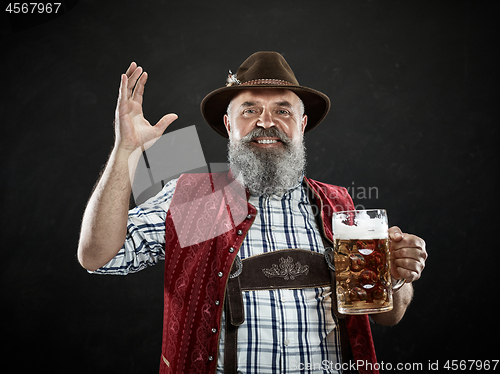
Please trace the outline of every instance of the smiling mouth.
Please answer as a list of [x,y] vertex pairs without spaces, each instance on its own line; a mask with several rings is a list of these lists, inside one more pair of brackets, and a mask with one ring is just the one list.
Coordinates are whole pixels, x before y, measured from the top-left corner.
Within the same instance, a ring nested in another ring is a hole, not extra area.
[[253,141],[259,144],[271,144],[280,142],[280,140],[276,139],[258,139]]
[[255,136],[251,141],[254,143],[261,145],[271,145],[281,143],[283,143],[279,136],[271,136],[267,135],[269,136]]

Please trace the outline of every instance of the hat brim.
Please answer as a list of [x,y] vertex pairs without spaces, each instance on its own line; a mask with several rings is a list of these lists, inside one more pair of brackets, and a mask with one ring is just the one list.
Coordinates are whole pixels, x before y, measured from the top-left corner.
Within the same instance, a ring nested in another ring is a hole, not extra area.
[[326,95],[316,90],[302,86],[264,85],[244,86],[246,85],[234,85],[236,86],[222,87],[208,94],[202,101],[200,106],[202,114],[205,120],[217,133],[226,138],[229,137],[223,121],[223,117],[226,113],[227,108],[233,97],[243,90],[268,89],[285,89],[293,91],[304,102],[305,113],[308,117],[308,121],[305,132],[311,131],[314,128],[325,118],[330,108],[330,100]]

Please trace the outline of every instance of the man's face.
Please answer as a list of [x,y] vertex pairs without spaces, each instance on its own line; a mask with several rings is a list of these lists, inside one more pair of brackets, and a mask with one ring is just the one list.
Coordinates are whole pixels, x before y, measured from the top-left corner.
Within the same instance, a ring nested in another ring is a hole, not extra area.
[[[307,116],[303,114],[303,109],[300,99],[294,92],[284,89],[262,89],[257,90],[244,90],[233,98],[230,107],[230,113],[224,116],[224,123],[228,132],[229,136],[233,141],[237,142],[253,130],[257,128],[269,129],[273,127],[278,131],[283,133],[294,143],[301,142],[307,121]],[[258,137],[251,142],[252,146],[258,148],[270,149],[282,147],[283,145],[278,137]]]
[[231,169],[237,180],[256,195],[270,194],[282,195],[291,188],[297,185],[304,172],[306,160],[303,134],[308,118],[304,115],[300,99],[292,91],[284,90],[244,90],[233,99],[228,109],[229,115],[224,115],[224,122],[229,133],[228,158]]

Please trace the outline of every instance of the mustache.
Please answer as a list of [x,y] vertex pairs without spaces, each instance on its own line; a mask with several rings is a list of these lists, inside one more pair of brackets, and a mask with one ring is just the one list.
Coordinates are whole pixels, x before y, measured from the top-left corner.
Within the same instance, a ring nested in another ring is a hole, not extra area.
[[278,138],[283,144],[288,145],[293,141],[289,138],[286,134],[274,127],[266,129],[259,127],[249,132],[247,135],[241,138],[241,142],[248,143],[252,142],[255,138],[262,137],[271,137]]

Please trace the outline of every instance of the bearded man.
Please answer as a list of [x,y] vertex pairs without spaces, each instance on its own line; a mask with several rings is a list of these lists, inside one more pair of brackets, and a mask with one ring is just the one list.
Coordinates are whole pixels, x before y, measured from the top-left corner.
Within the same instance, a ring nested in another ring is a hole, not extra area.
[[[147,74],[133,62],[122,76],[115,123],[116,141],[107,165],[90,199],[83,218],[78,254],[79,261],[89,272],[105,274],[130,274],[165,259],[164,320],[160,373],[243,373],[312,372],[331,373],[355,371],[377,373],[376,359],[367,315],[347,316],[338,313],[335,301],[335,275],[325,258],[325,252],[332,244],[332,212],[355,209],[345,188],[325,184],[305,177],[306,154],[304,144],[304,133],[316,127],[325,117],[331,104],[323,93],[300,85],[284,57],[276,52],[256,52],[242,64],[235,75],[230,74],[227,85],[212,92],[202,100],[201,109],[206,122],[219,134],[229,139],[228,148],[229,172],[209,174],[186,174],[167,183],[157,196],[129,211],[128,206],[133,172],[142,151],[156,141],[177,115],[167,114],[153,127],[142,116],[142,100]],[[371,317],[377,324],[394,325],[402,318],[413,295],[412,282],[419,279],[427,257],[424,240],[402,232],[397,226],[388,229],[393,255],[392,277],[406,279],[404,286],[394,293],[394,309]]]

